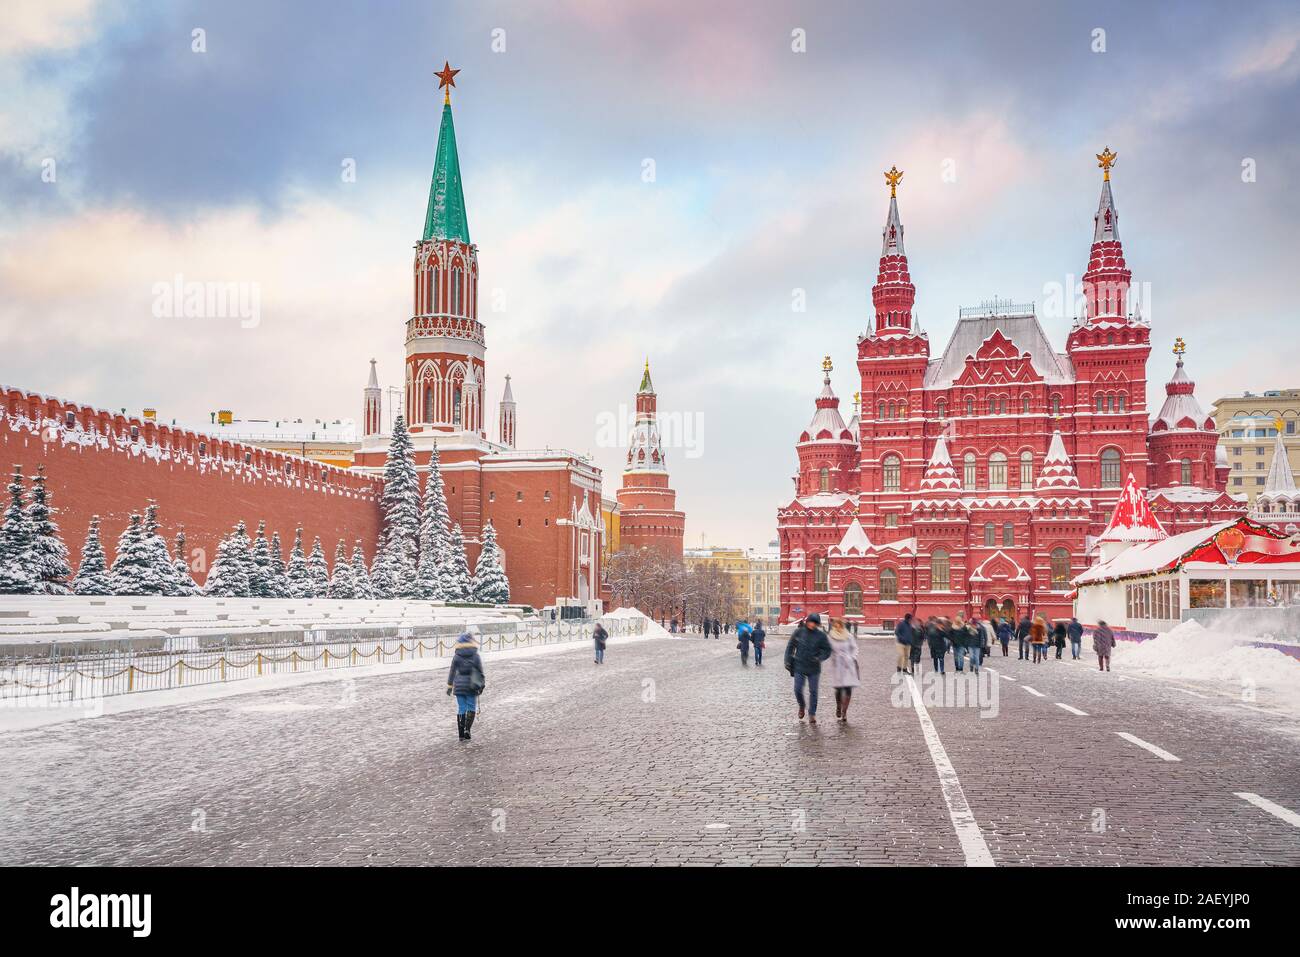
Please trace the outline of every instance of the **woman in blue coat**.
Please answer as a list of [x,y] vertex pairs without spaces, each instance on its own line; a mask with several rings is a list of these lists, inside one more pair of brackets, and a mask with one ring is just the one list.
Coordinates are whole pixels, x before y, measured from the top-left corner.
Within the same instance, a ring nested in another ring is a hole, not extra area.
[[447,680],[447,695],[455,695],[457,703],[457,721],[460,740],[467,741],[471,739],[470,733],[477,711],[477,698],[485,688],[485,677],[474,628],[462,634],[455,645]]

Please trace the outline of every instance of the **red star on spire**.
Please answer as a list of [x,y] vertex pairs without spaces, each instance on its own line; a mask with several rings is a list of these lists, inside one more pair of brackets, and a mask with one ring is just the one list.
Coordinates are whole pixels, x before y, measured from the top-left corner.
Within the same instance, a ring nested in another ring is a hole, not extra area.
[[449,61],[444,61],[444,70],[436,72],[433,74],[439,78],[439,89],[447,88],[445,102],[449,103],[450,93],[450,88],[455,87],[455,82],[454,77],[461,71],[450,68]]

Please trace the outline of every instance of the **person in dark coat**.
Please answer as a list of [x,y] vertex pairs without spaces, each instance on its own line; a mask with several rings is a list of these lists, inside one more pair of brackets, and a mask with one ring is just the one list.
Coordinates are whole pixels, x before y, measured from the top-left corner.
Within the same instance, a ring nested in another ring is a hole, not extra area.
[[1098,657],[1099,670],[1109,672],[1111,653],[1115,645],[1115,637],[1112,630],[1105,621],[1099,621],[1093,635],[1093,642],[1094,650]]
[[896,648],[896,673],[910,672],[910,663],[914,629],[911,613],[906,613],[903,618],[895,626]]
[[1074,660],[1078,660],[1080,656],[1081,644],[1084,628],[1076,617],[1072,617],[1067,628],[1067,636],[1070,643],[1072,658]]
[[740,652],[742,667],[748,667],[748,662],[752,630],[748,622],[737,622],[736,631],[738,639],[737,647]]
[[[818,687],[822,662],[832,655],[830,643],[821,627],[820,614],[814,613],[808,616],[788,641],[785,654],[785,667],[794,678],[794,694],[799,707],[798,716],[801,721],[807,712],[810,724],[815,724],[818,698]],[[808,698],[805,702],[804,691],[805,683],[808,690]]]
[[997,627],[997,636],[1001,646],[1003,657],[1009,656],[1009,644],[1014,631],[1011,621],[1004,617],[999,620]]
[[950,627],[950,641],[953,653],[955,669],[958,672],[963,672],[967,653],[968,634],[964,618],[960,614]]
[[932,660],[932,666],[934,671],[941,674],[945,673],[945,659],[948,647],[948,637],[941,621],[936,616],[931,616],[927,621],[923,630]]
[[712,624],[713,636],[715,640],[720,639],[721,633],[721,627],[719,619],[714,618]]
[[608,638],[608,634],[601,624],[597,622],[593,630],[593,637],[595,649],[595,664],[603,664],[605,651]]
[[756,667],[762,667],[763,663],[763,655],[765,648],[765,641],[766,635],[762,625],[761,619],[755,620],[753,630],[751,634],[751,641],[754,653],[754,662]]
[[1027,612],[1019,623],[1016,630],[1016,634],[1018,646],[1018,658],[1023,659],[1027,659],[1030,657],[1028,645],[1030,641],[1032,626],[1032,620]]
[[919,623],[913,622],[909,660],[912,673],[918,673],[925,645],[925,638],[924,631]]
[[1055,658],[1061,661],[1067,638],[1067,633],[1066,622],[1059,620],[1054,624],[1053,631],[1053,643],[1056,649]]
[[471,740],[470,732],[478,709],[477,703],[478,697],[486,688],[485,676],[476,638],[476,629],[472,628],[462,634],[455,645],[447,679],[447,695],[455,695],[457,703],[457,721],[460,740]]

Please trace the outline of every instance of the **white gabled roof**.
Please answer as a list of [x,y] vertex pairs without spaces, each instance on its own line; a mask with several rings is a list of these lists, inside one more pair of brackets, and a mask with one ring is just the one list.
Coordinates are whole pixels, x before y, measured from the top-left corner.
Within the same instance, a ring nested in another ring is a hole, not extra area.
[[1054,351],[1037,317],[1031,313],[1004,316],[983,316],[960,318],[941,358],[930,362],[926,372],[924,384],[926,389],[950,387],[965,368],[966,357],[976,355],[985,341],[998,331],[1015,345],[1021,354],[1028,353],[1034,370],[1049,384],[1066,384],[1075,382],[1075,370],[1068,356]]
[[920,490],[933,492],[954,491],[961,491],[961,485],[951,459],[944,436],[942,432],[938,437],[920,484]]
[[1054,431],[1044,463],[1035,484],[1037,492],[1078,491],[1080,486],[1068,455],[1065,449],[1059,428]]
[[841,540],[832,550],[839,554],[865,554],[874,548],[865,530],[855,516]]

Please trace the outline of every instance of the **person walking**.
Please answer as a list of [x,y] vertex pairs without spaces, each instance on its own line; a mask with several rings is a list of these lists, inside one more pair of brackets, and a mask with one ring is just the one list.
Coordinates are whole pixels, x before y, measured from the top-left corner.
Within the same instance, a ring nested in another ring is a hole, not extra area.
[[593,637],[595,649],[595,663],[599,665],[603,664],[606,646],[608,638],[608,634],[600,622],[596,622],[593,632]]
[[967,650],[969,657],[970,669],[971,673],[978,673],[984,650],[984,633],[979,619],[975,617],[966,623],[967,641]]
[[997,635],[1002,651],[1003,658],[1009,656],[1009,644],[1014,631],[1011,620],[1003,616],[999,621],[997,628]]
[[454,649],[447,680],[447,694],[455,696],[457,704],[457,722],[459,739],[465,741],[471,740],[471,730],[478,709],[477,700],[485,689],[485,676],[476,638],[477,628],[471,625],[459,638]]
[[740,652],[742,667],[748,667],[748,662],[751,639],[751,627],[748,622],[737,622],[736,631],[738,639],[737,647]]
[[936,616],[931,616],[927,621],[924,627],[925,637],[932,660],[932,666],[934,673],[945,674],[945,659],[948,646],[948,638],[942,623]]
[[1027,612],[1019,623],[1016,630],[1016,634],[1018,645],[1018,659],[1028,659],[1030,649],[1028,644],[1031,634],[1032,624],[1030,616]]
[[[830,657],[832,650],[821,625],[820,614],[812,613],[803,622],[788,641],[785,654],[785,669],[793,676],[794,694],[799,707],[798,717],[801,721],[807,712],[810,724],[815,724],[818,699],[818,688],[822,661]],[[805,684],[808,690],[808,699],[804,695]]]
[[1047,641],[1047,625],[1043,617],[1039,616],[1034,619],[1030,629],[1030,642],[1033,652],[1033,662],[1038,663],[1043,660]]
[[1081,643],[1084,629],[1076,616],[1073,615],[1067,628],[1067,636],[1070,644],[1072,660],[1078,660],[1080,656]]
[[751,642],[753,647],[754,657],[754,663],[756,667],[763,667],[763,655],[765,648],[765,632],[763,628],[761,619],[755,620],[751,636]]
[[911,613],[906,613],[895,627],[896,647],[896,673],[909,672],[909,668],[914,627]]
[[1115,644],[1115,636],[1109,625],[1104,620],[1099,622],[1093,634],[1093,648],[1098,657],[1099,670],[1109,672],[1111,654]]
[[719,619],[714,618],[712,624],[713,634],[714,640],[719,640],[721,635],[721,627]]
[[1055,656],[1056,660],[1061,660],[1066,643],[1067,637],[1067,630],[1066,623],[1062,620],[1058,620],[1055,624],[1053,630],[1053,643],[1056,649]]
[[828,665],[830,682],[834,690],[836,705],[836,717],[842,722],[847,722],[847,714],[853,691],[860,683],[857,641],[843,619],[833,618],[828,636],[831,649],[831,654]]
[[958,673],[964,671],[967,649],[968,634],[964,617],[959,614],[951,626],[950,639],[952,645],[955,669]]
[[921,661],[925,646],[925,636],[922,626],[917,622],[912,623],[911,647],[909,657],[910,669],[913,674],[919,674]]

